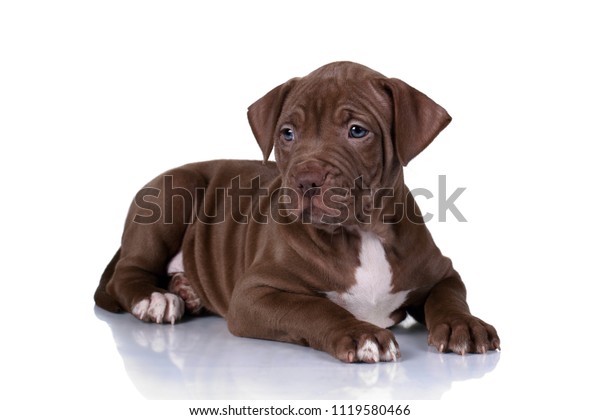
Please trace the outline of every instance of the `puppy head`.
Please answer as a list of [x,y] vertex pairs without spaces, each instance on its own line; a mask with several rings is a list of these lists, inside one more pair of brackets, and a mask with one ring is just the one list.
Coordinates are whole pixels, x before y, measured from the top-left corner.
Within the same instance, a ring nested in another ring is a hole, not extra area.
[[272,90],[249,107],[248,114],[250,125],[266,161],[274,148],[276,161],[282,175],[282,184],[290,194],[288,208],[298,216],[318,225],[344,225],[363,222],[373,205],[373,198],[377,189],[398,187],[397,183],[402,181],[402,168],[428,145],[451,120],[446,111],[425,95],[398,79],[388,78],[364,66],[348,62],[337,62],[322,67],[302,78],[292,79]]

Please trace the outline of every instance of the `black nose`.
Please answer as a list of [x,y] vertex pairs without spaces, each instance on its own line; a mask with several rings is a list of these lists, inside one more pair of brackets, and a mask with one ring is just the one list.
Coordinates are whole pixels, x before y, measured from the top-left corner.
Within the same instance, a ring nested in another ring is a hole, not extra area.
[[322,170],[309,170],[297,173],[294,179],[298,190],[302,195],[303,197],[310,198],[321,194],[321,188],[323,185],[328,174]]

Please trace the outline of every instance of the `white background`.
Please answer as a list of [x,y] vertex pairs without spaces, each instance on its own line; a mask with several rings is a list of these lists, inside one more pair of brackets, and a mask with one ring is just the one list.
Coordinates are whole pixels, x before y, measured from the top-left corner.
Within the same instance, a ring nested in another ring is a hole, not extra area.
[[[163,170],[193,161],[221,158],[262,158],[246,121],[246,108],[274,86],[335,60],[353,60],[409,83],[442,104],[455,119],[436,141],[406,169],[407,185],[437,191],[437,174],[447,175],[449,193],[459,186],[467,188],[456,204],[469,222],[460,224],[450,215],[447,223],[428,223],[438,244],[453,261],[467,284],[472,311],[496,325],[502,338],[503,355],[488,381],[473,380],[454,384],[444,398],[453,411],[480,406],[480,417],[500,418],[526,409],[534,413],[593,412],[594,385],[599,373],[596,353],[599,347],[597,306],[598,258],[598,134],[600,82],[598,13],[591,2],[500,2],[306,1],[298,2],[234,1],[207,2],[107,1],[1,2],[0,7],[0,101],[2,257],[3,383],[11,389],[2,398],[41,415],[85,401],[90,418],[98,400],[121,401],[135,396],[126,377],[106,377],[101,360],[118,357],[105,327],[89,320],[93,292],[102,270],[117,248],[126,209],[138,188]],[[107,334],[106,348],[86,348],[86,336]],[[424,200],[423,209],[437,215],[435,200]]]

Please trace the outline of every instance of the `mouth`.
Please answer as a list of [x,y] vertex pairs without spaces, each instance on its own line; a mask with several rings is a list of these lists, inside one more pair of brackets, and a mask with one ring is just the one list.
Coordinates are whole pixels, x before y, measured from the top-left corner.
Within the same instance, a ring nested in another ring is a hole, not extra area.
[[312,198],[304,207],[301,212],[301,218],[303,223],[311,223],[317,225],[341,225],[347,222],[348,218],[348,212],[346,208],[332,208],[324,204],[322,200],[318,198]]
[[349,223],[351,216],[351,203],[347,194],[331,193],[327,190],[322,194],[319,187],[319,191],[314,191],[309,194],[299,195],[298,193],[297,200],[291,200],[286,207],[288,211],[299,219],[303,223],[313,224],[319,226],[325,225],[330,226],[339,226]]
[[[373,194],[368,184],[364,181],[362,175],[352,180],[346,177],[323,175],[324,171],[313,168],[310,172],[292,172],[292,176],[286,177],[283,183],[282,194],[280,204],[295,221],[299,221],[304,224],[312,224],[317,227],[330,229],[338,227],[369,223],[371,219],[370,215],[373,209]],[[328,169],[327,174],[331,173],[332,169]]]

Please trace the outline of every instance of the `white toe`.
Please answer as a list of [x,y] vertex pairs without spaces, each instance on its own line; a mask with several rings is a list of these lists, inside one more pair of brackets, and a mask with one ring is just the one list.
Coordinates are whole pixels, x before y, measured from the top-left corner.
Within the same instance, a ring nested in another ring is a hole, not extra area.
[[168,322],[173,324],[180,319],[183,315],[185,308],[184,302],[179,296],[169,293],[153,292],[150,297],[142,300],[135,305],[132,310],[132,314],[141,320],[159,323]]
[[150,299],[143,299],[137,303],[133,308],[132,310],[132,314],[136,317],[141,320],[144,320],[148,311],[148,308],[150,304]]
[[395,361],[399,359],[401,357],[400,352],[398,348],[394,342],[390,342],[390,343],[382,358],[383,361]]
[[357,356],[360,361],[371,362],[379,362],[379,349],[377,343],[371,340],[366,340],[363,345],[359,348],[357,352]]

